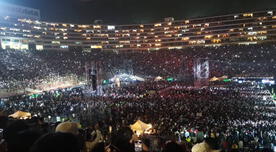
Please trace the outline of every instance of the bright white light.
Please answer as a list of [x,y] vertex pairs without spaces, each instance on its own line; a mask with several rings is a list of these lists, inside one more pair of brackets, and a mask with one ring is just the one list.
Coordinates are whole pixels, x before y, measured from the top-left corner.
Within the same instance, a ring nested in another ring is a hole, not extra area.
[[115,26],[111,25],[108,25],[107,28],[109,30],[115,30]]
[[269,11],[267,12],[269,15],[273,15],[273,11]]
[[120,81],[144,81],[146,80],[142,78],[134,75],[122,74],[118,74],[120,75],[115,75],[114,77],[110,79],[111,82],[115,82],[116,79],[120,79]]
[[43,45],[36,45],[36,50],[41,51],[39,50],[43,50]]
[[264,84],[275,84],[275,80],[273,80],[263,79],[262,82]]
[[62,45],[61,44],[60,48],[66,49],[70,47],[67,45]]

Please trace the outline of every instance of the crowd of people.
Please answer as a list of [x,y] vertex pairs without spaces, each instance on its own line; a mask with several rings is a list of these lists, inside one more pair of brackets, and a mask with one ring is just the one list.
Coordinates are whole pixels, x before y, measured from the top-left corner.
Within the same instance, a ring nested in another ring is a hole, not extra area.
[[[275,105],[268,90],[264,87],[253,84],[238,84],[231,82],[201,88],[187,87],[192,83],[195,61],[201,58],[208,58],[210,66],[210,77],[226,75],[230,76],[275,76],[275,53],[276,46],[272,44],[259,44],[255,45],[231,45],[215,47],[195,47],[178,50],[162,50],[150,52],[110,52],[94,51],[90,52],[72,51],[65,52],[49,51],[30,51],[0,50],[0,151],[8,152],[69,151],[100,152],[104,151],[129,152],[135,151],[164,152],[188,152],[223,151],[227,152],[238,151],[256,152],[261,151],[273,151],[276,146],[276,124]],[[86,65],[93,61],[99,62],[103,71],[103,77],[107,79],[117,74],[126,73],[137,75],[145,78],[146,82],[133,83],[119,87],[104,86],[102,96],[88,96],[89,92],[85,87],[69,88],[45,91],[35,95],[26,94],[26,90],[43,90],[44,86],[56,83],[55,80],[65,83],[72,81],[76,82],[85,80],[87,72]],[[139,136],[128,127],[138,120],[152,124],[152,134],[146,134]],[[32,113],[33,118],[26,120],[16,120],[6,117],[19,110]],[[162,81],[153,81],[158,75],[164,78],[173,77],[180,81],[172,82]],[[19,95],[3,98],[3,91],[12,94],[20,90],[25,90]]]
[[[148,151],[158,151],[165,150],[164,144],[166,140],[175,141],[184,145],[186,151],[190,151],[193,145],[202,141],[207,138],[216,139],[219,149],[226,151],[257,151],[261,149],[272,150],[274,147],[276,139],[276,128],[275,106],[273,101],[265,89],[247,84],[229,84],[223,87],[210,87],[198,89],[191,87],[187,87],[181,83],[155,82],[146,82],[141,84],[115,89],[108,89],[104,97],[87,97],[82,94],[82,88],[49,92],[46,92],[35,98],[31,98],[27,96],[14,97],[6,100],[2,100],[0,106],[5,114],[10,114],[18,110],[30,112],[35,116],[49,122],[48,126],[42,120],[38,121],[44,129],[43,131],[50,132],[49,128],[57,126],[54,124],[50,126],[51,122],[57,121],[78,121],[82,126],[82,128],[91,128],[91,126],[97,125],[103,139],[103,145],[107,145],[112,142],[112,133],[120,131],[120,129],[132,124],[137,120],[141,120],[147,123],[151,123],[154,129],[154,135],[150,135],[141,137]],[[126,97],[118,96],[118,89],[122,93],[134,95]],[[150,90],[155,90],[155,93],[149,94],[145,93]],[[259,94],[259,96],[250,96],[253,94]]]
[[33,88],[42,81],[51,76],[60,77],[70,75],[75,75],[81,80],[85,79],[85,64],[95,61],[102,63],[102,67],[101,67],[106,78],[111,78],[114,74],[123,73],[129,73],[143,77],[153,77],[160,76],[164,77],[168,76],[181,77],[185,76],[185,78],[193,77],[193,68],[195,61],[199,58],[208,58],[210,66],[210,76],[220,76],[224,75],[233,76],[241,75],[246,76],[274,76],[276,67],[275,60],[275,52],[276,46],[273,44],[258,44],[254,45],[230,45],[215,47],[197,47],[187,48],[180,50],[162,50],[151,52],[109,52],[99,51],[85,52],[77,51],[73,52],[67,51],[68,52],[48,51],[35,51],[27,50],[23,51],[7,50],[0,50],[0,88],[8,90],[25,88],[29,87]]

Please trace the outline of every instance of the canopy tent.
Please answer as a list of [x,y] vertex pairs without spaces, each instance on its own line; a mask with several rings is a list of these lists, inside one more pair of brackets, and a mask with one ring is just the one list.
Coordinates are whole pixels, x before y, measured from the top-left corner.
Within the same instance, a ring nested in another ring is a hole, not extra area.
[[210,79],[211,82],[218,81],[220,79],[216,77],[214,77]]
[[208,81],[212,81],[210,82],[218,81],[223,81],[224,79],[228,79],[228,76],[224,76],[226,75],[219,77],[215,77],[215,76]]
[[8,116],[16,119],[26,119],[31,118],[31,113],[28,112],[18,111],[13,114],[12,114]]
[[138,120],[132,125],[130,125],[130,127],[134,133],[135,131],[138,136],[146,132],[151,129],[152,129],[152,125],[151,124],[147,124],[141,121],[142,120]]
[[159,81],[164,80],[161,76],[157,76],[154,80],[155,81]]
[[124,74],[118,74],[120,75],[115,75],[114,77],[110,79],[111,82],[115,82],[116,80],[117,79],[122,82],[126,82],[139,81],[145,81],[145,79],[134,75]]

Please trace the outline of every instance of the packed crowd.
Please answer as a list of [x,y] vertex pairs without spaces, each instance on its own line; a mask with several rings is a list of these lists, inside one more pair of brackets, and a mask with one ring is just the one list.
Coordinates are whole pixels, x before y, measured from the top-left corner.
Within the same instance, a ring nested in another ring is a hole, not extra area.
[[[273,149],[276,141],[276,127],[275,106],[270,96],[263,98],[268,92],[263,88],[246,84],[232,84],[222,87],[210,87],[201,89],[197,89],[190,87],[186,87],[180,84],[160,82],[161,83],[152,82],[152,84],[145,83],[130,87],[120,88],[120,93],[134,94],[127,98],[118,95],[118,89],[109,89],[104,97],[85,97],[82,93],[82,88],[47,92],[35,98],[26,97],[16,97],[1,101],[0,106],[5,114],[10,114],[18,110],[27,111],[40,118],[44,118],[50,123],[58,117],[67,119],[62,121],[78,121],[85,128],[97,124],[103,138],[103,144],[107,145],[112,142],[112,137],[111,132],[120,132],[120,129],[133,123],[137,120],[141,120],[147,123],[151,123],[155,131],[154,136],[143,136],[142,140],[146,147],[145,151],[163,151],[167,148],[159,142],[151,142],[154,141],[160,141],[169,140],[184,144],[185,150],[190,151],[192,145],[201,142],[207,138],[216,139],[219,148],[225,151],[256,151]],[[155,93],[139,96],[150,90],[155,90]],[[250,96],[253,94],[260,94],[260,96]],[[144,90],[144,92],[136,93],[140,90]],[[49,133],[49,125],[46,128]]]
[[[265,88],[247,84],[238,84],[230,83],[226,85],[217,87],[213,86],[199,89],[191,87],[186,87],[187,82],[160,82],[147,81],[142,83],[135,83],[119,88],[110,88],[104,87],[104,94],[100,97],[87,97],[82,88],[64,89],[45,92],[35,96],[21,95],[0,99],[0,111],[4,114],[0,118],[0,142],[0,152],[8,150],[9,152],[26,151],[36,152],[41,151],[83,151],[88,152],[93,151],[97,152],[106,150],[120,152],[144,151],[157,152],[184,152],[188,151],[197,152],[202,152],[207,149],[227,151],[270,151],[276,146],[276,123],[275,106],[269,92]],[[106,78],[119,73],[129,73],[145,77],[149,80],[158,76],[167,77],[172,76],[178,79],[192,79],[194,62],[200,58],[208,58],[210,63],[210,76],[220,76],[224,75],[233,76],[275,76],[275,52],[276,46],[272,44],[257,44],[259,45],[238,46],[234,45],[214,47],[200,47],[186,48],[182,50],[161,50],[154,52],[103,52],[97,51],[89,52],[24,51],[0,50],[0,97],[2,91],[11,92],[17,90],[38,89],[52,80],[59,79],[63,82],[69,75],[72,79],[85,80],[85,66],[88,62],[97,61],[102,62],[102,68]],[[144,135],[140,137],[135,136],[128,126],[138,120],[152,124],[154,135]],[[33,119],[22,121],[15,120],[5,117],[19,110],[29,112],[33,115]]]
[[58,76],[76,75],[79,79],[83,79],[85,76],[85,66],[87,62],[98,61],[102,63],[103,73],[107,75],[104,77],[110,77],[118,73],[129,73],[144,77],[149,76],[155,77],[160,76],[166,77],[169,76],[179,76],[192,77],[194,62],[199,58],[208,58],[210,62],[210,76],[218,76],[225,75],[234,76],[238,75],[249,76],[275,76],[275,72],[276,67],[275,60],[275,52],[276,46],[273,44],[260,44],[256,45],[233,45],[214,47],[199,47],[187,48],[180,50],[161,50],[153,52],[103,52],[99,51],[85,52],[60,52],[43,50],[45,51],[26,51],[0,50],[0,89],[12,89],[16,88],[20,89],[30,87],[32,88],[51,75]]

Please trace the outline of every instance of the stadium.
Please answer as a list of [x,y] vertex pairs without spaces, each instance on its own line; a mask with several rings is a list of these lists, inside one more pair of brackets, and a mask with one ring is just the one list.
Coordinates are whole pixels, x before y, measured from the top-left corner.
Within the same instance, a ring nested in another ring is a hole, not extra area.
[[[259,151],[275,151],[276,137],[275,96],[276,56],[276,11],[272,9],[263,11],[245,12],[232,14],[176,20],[172,17],[165,18],[163,21],[145,24],[110,25],[101,23],[90,24],[56,23],[41,20],[40,10],[8,3],[0,2],[0,147],[0,151],[6,152],[29,151],[33,152],[47,150],[72,151],[83,151],[87,152],[107,150],[121,152],[143,151],[156,152],[177,151],[181,152],[226,151],[254,152]],[[50,141],[55,139],[62,144],[58,146]],[[65,142],[74,142],[78,141],[71,145],[61,145]]]
[[212,17],[200,18],[196,18],[188,20],[182,20],[174,21],[174,18],[165,18],[164,22],[150,24],[130,25],[81,25],[61,23],[52,23],[22,18],[15,18],[8,16],[1,18],[1,36],[5,36],[1,40],[1,47],[4,49],[8,48],[18,50],[62,50],[66,51],[74,49],[82,49],[89,52],[92,50],[117,51],[151,51],[165,49],[182,49],[186,47],[203,46],[218,46],[232,44],[247,45],[274,41],[275,37],[275,24],[276,16],[274,16],[274,11],[262,11],[264,12],[242,13]]

